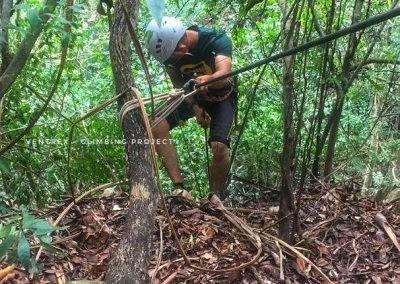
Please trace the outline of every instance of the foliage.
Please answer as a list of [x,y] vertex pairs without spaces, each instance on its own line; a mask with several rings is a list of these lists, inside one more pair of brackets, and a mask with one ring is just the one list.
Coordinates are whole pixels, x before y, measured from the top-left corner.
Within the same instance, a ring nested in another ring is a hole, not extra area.
[[0,226],[0,259],[6,259],[8,263],[16,263],[18,260],[26,270],[30,270],[34,273],[40,273],[40,267],[33,256],[31,256],[32,244],[43,246],[45,249],[54,250],[51,244],[52,238],[50,234],[61,228],[52,226],[46,220],[30,215],[25,207],[21,207],[19,211],[12,210],[10,206],[12,202],[11,198],[5,194],[1,193],[2,200],[0,203],[0,212],[6,216]]
[[[74,18],[71,23],[65,21],[64,11],[66,3],[62,2],[32,51],[29,61],[5,98],[1,115],[0,133],[1,137],[0,148],[17,136],[29,123],[49,94],[60,59],[60,49],[70,36],[68,60],[55,97],[35,127],[11,150],[0,157],[1,184],[0,192],[12,195],[17,204],[26,204],[35,207],[43,207],[67,192],[67,146],[71,124],[101,102],[115,95],[108,48],[109,33],[107,19],[95,13],[95,1],[81,1],[73,5]],[[336,147],[335,166],[335,178],[346,179],[349,175],[362,176],[369,167],[375,175],[375,189],[391,185],[387,170],[398,157],[399,134],[399,109],[398,66],[393,64],[369,64],[364,66],[346,95]],[[238,132],[261,68],[254,69],[240,75],[238,119],[232,133],[232,146],[239,142],[238,151],[233,163],[232,174],[265,186],[279,187],[280,173],[280,157],[282,146],[282,106],[281,61],[269,64],[256,91],[256,96],[241,140],[237,142]],[[276,1],[172,1],[166,4],[166,15],[178,15],[188,25],[193,23],[227,31],[234,41],[234,69],[238,68],[280,51],[283,40],[280,35],[282,15],[279,5]],[[341,81],[340,73],[328,69],[326,76],[322,76],[323,47],[318,47],[298,55],[295,66],[295,117],[300,129],[297,145],[295,182],[299,181],[302,171],[309,173],[316,147],[316,139],[323,132],[336,101],[334,84]],[[85,190],[99,183],[124,179],[124,146],[115,142],[122,139],[116,107],[111,106],[78,124],[72,143],[72,152],[70,164],[73,181],[77,190]],[[189,186],[197,197],[205,196],[208,188],[204,134],[194,121],[190,122],[172,132],[180,154],[180,162]],[[360,40],[353,64],[361,61],[373,38],[380,37],[370,57],[394,61],[398,59],[399,30],[398,19],[389,21],[382,35],[376,35],[377,28],[370,28],[359,34]],[[36,24],[40,1],[29,1],[17,5],[8,28],[10,51],[15,52],[31,26]],[[319,37],[310,6],[304,5],[300,14],[299,44]],[[171,86],[160,64],[147,57],[155,94],[170,90]],[[350,26],[353,1],[337,6],[333,21],[332,30]],[[336,67],[340,68],[346,51],[348,38],[344,37],[330,44],[330,55]],[[327,11],[332,1],[312,1],[316,19],[322,32],[327,31]],[[132,54],[132,71],[136,84],[148,98],[149,90],[137,56]],[[231,195],[259,194],[260,188],[256,185],[232,183]],[[362,19],[389,9],[387,1],[376,1],[362,11]],[[320,89],[327,85],[320,129],[316,126],[318,102],[321,98]],[[146,7],[142,7],[137,27],[140,38],[150,17]],[[375,98],[381,101],[377,119],[372,113]],[[161,182],[166,191],[172,187],[164,171]],[[65,33],[64,24],[72,26],[71,36]],[[379,140],[379,148],[372,145],[371,135]],[[323,157],[318,165],[321,169],[324,165]],[[27,245],[22,241],[21,250]],[[326,145],[321,156],[326,153]]]

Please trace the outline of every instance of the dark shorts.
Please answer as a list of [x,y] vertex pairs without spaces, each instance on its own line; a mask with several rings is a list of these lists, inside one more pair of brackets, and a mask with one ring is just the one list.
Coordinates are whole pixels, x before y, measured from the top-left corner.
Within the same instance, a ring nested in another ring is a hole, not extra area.
[[[230,147],[230,141],[229,137],[235,114],[236,104],[236,93],[232,93],[226,100],[219,102],[212,102],[210,103],[206,102],[201,105],[211,117],[210,130],[210,134],[209,143],[213,141],[221,142]],[[192,109],[193,108],[186,103],[184,101],[179,107],[166,117],[166,119],[171,129],[177,126],[181,121],[185,121],[194,116]]]

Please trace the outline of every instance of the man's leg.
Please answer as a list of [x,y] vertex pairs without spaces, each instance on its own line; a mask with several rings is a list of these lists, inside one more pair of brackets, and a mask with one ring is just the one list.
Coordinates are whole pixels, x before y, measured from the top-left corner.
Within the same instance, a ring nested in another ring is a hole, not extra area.
[[211,166],[211,191],[219,196],[222,200],[226,197],[225,194],[225,184],[228,176],[229,170],[229,151],[228,146],[221,142],[217,141],[212,141],[211,144],[213,155]]
[[163,158],[163,163],[166,168],[167,172],[173,183],[177,184],[178,183],[183,183],[183,179],[180,170],[178,160],[176,147],[172,142],[171,137],[169,132],[170,128],[168,122],[164,119],[152,130],[154,139],[161,139],[161,141],[167,141],[167,143],[155,144],[157,153]]
[[230,131],[233,123],[235,111],[235,103],[234,103],[233,97],[221,102],[216,102],[205,108],[211,117],[210,130],[210,137],[209,141],[212,149],[213,155],[210,172],[211,172],[211,190],[215,193],[223,200],[226,196],[226,182],[228,177],[230,160],[229,153],[229,142]]

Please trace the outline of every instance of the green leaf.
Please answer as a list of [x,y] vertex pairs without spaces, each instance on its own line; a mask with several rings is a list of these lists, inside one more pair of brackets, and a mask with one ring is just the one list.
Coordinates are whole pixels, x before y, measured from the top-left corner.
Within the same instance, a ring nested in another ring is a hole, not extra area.
[[65,17],[59,16],[55,18],[55,21],[62,23],[60,24],[64,24],[71,25],[72,23],[72,22],[67,20]]
[[37,219],[33,216],[26,212],[23,213],[22,225],[23,229],[32,229],[35,222],[37,222]]
[[24,212],[23,215],[22,225],[24,229],[29,229],[33,231],[34,235],[38,235],[37,236],[46,234],[51,233],[58,229],[58,227],[53,226],[48,223],[47,221],[37,218],[36,218],[28,213]]
[[17,250],[18,257],[23,266],[28,270],[30,266],[30,247],[29,243],[25,237],[24,235],[19,241],[18,243]]
[[10,207],[6,205],[0,203],[0,214],[7,214],[11,212]]
[[74,13],[80,13],[84,11],[85,7],[84,5],[80,4],[75,4],[71,6],[71,10],[72,9]]
[[9,236],[0,244],[0,260],[5,254],[6,256],[7,252],[14,243],[15,241],[15,236],[13,235]]
[[34,224],[33,228],[35,229],[34,234],[37,235],[43,235],[51,233],[58,229],[57,228],[57,227],[50,225],[47,221],[41,220]]
[[50,236],[41,236],[40,238],[41,242],[46,244],[50,244],[52,240],[52,237]]
[[40,265],[39,265],[33,257],[32,259],[31,257],[30,262],[32,268],[32,272],[36,274],[40,273],[41,269]]
[[35,223],[34,223],[32,227],[37,230],[36,231],[35,234],[37,235],[41,235],[51,233],[58,229],[58,228],[49,224],[50,223],[44,220],[39,220]]
[[18,262],[18,258],[16,249],[11,249],[13,250],[9,250],[7,256],[7,262],[10,263],[16,263]]
[[0,224],[0,239],[5,238],[3,237],[7,237],[11,234],[10,233],[13,226],[12,224],[8,224],[6,225]]
[[29,5],[25,3],[20,3],[22,4],[18,4],[14,6],[14,10],[16,10],[27,11],[30,7]]
[[10,165],[9,161],[1,157],[0,158],[0,171],[1,171],[6,174],[9,175],[11,175]]
[[47,250],[51,252],[56,252],[56,249],[49,243],[44,242],[42,237],[40,244],[42,246]]
[[40,18],[39,19],[39,14],[38,10],[32,8],[27,11],[27,18],[29,23],[32,28],[34,28],[38,25]]

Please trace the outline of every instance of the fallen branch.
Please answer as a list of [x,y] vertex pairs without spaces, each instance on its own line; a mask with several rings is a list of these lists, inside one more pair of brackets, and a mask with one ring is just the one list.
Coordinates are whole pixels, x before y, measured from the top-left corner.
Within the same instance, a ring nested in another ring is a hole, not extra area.
[[390,225],[384,215],[380,213],[377,213],[374,218],[374,219],[378,224],[382,230],[386,233],[392,242],[399,252],[400,252],[400,246],[398,242],[397,238],[392,229]]
[[162,228],[160,223],[159,227],[160,233],[160,245],[158,257],[155,269],[154,270],[153,275],[151,277],[151,283],[156,283],[155,281],[157,273],[159,269],[161,263],[163,251],[163,233]]
[[297,256],[301,258],[305,261],[309,263],[312,267],[314,267],[319,274],[326,279],[328,283],[333,284],[334,284],[325,273],[322,272],[320,268],[304,255],[297,249],[289,244],[274,236],[264,232],[264,233],[261,234],[261,238],[262,238],[270,242],[271,240],[276,241],[280,244],[296,254]]
[[286,280],[284,279],[283,264],[283,255],[282,250],[278,242],[276,240],[275,242],[279,250],[279,260],[280,276],[280,280],[282,281]]

